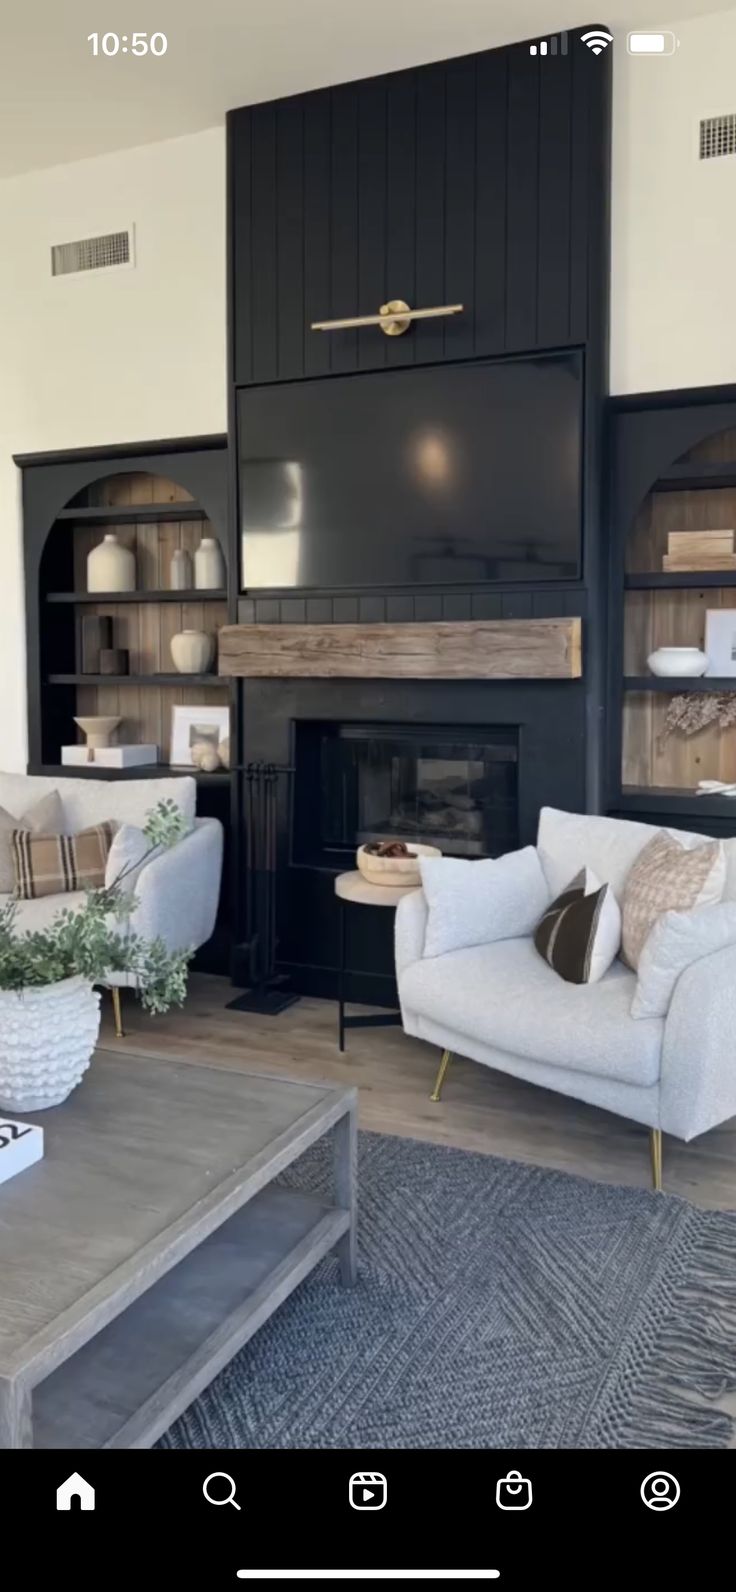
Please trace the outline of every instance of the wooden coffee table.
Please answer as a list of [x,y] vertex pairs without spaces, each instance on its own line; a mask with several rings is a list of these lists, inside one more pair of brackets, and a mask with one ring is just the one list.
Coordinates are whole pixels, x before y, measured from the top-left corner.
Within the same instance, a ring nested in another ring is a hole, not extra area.
[[[43,1113],[45,1159],[0,1188],[0,1448],[130,1448],[150,1446],[329,1251],[336,1248],[344,1283],[355,1276],[357,1091],[251,1075],[239,1071],[98,1051],[83,1084],[65,1104]],[[280,1173],[314,1142],[334,1128],[335,1203],[274,1184]]]

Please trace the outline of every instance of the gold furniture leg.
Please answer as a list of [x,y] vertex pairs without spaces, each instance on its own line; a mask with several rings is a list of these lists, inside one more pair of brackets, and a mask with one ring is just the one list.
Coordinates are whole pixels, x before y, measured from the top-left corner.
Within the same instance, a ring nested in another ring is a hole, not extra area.
[[125,1032],[122,1025],[121,996],[119,987],[113,986],[111,991],[115,1029],[115,1037],[121,1039],[125,1037]]
[[655,1191],[662,1191],[662,1130],[653,1128],[650,1132],[650,1150],[652,1170],[653,1187]]
[[430,1095],[430,1100],[434,1102],[440,1102],[441,1092],[444,1080],[451,1058],[451,1051],[445,1050],[442,1055],[433,1093]]

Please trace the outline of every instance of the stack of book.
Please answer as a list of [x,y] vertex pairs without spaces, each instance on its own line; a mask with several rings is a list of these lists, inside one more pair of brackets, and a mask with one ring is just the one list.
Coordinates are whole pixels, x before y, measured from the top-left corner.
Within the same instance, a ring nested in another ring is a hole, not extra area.
[[728,571],[736,570],[736,531],[729,529],[711,529],[702,531],[674,531],[668,533],[668,550],[663,559],[663,570],[667,572]]

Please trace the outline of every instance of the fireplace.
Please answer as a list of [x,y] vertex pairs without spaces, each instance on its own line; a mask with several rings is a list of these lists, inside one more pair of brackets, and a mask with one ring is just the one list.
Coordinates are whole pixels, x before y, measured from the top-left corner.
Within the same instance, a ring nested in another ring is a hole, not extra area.
[[420,841],[437,847],[446,855],[469,858],[498,855],[518,846],[518,729],[511,727],[450,726],[301,720],[295,724],[295,772],[292,859],[297,864],[338,868],[349,867],[358,844],[389,837]]

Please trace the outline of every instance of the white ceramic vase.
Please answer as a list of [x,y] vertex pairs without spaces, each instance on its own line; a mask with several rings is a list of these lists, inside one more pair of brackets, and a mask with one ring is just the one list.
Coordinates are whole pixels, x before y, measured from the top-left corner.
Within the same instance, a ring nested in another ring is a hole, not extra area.
[[218,542],[214,537],[203,537],[195,553],[195,590],[215,590],[225,587],[225,568],[223,555]]
[[54,984],[15,991],[0,990],[0,1110],[8,1114],[33,1113],[60,1104],[80,1082],[89,1065],[98,1037],[100,1022],[100,994],[82,977],[74,976]]
[[170,590],[193,590],[193,569],[191,556],[187,550],[179,548],[173,552],[170,565]]
[[657,677],[701,677],[709,666],[706,654],[696,647],[676,647],[661,647],[649,655],[647,662],[651,672]]
[[186,629],[172,636],[170,644],[171,655],[176,669],[183,674],[201,674],[209,669],[214,657],[215,649],[215,641],[213,635],[194,629]]
[[89,553],[87,560],[87,587],[89,592],[115,592],[132,591],[136,589],[136,574],[135,557],[132,551],[120,543],[114,532],[104,534],[103,541]]

